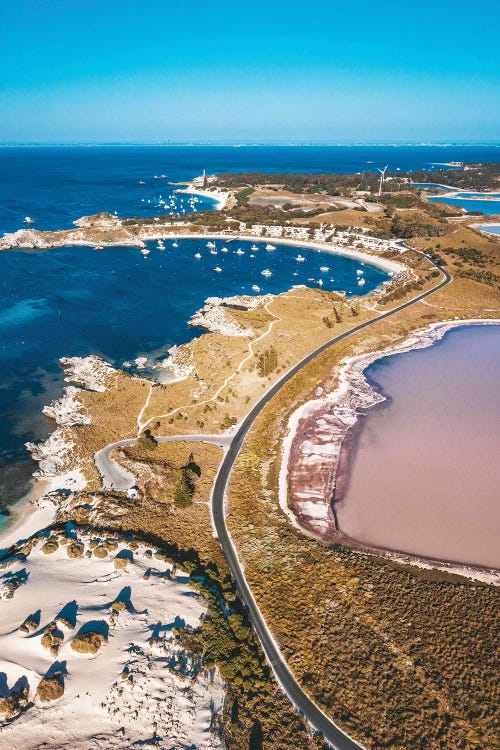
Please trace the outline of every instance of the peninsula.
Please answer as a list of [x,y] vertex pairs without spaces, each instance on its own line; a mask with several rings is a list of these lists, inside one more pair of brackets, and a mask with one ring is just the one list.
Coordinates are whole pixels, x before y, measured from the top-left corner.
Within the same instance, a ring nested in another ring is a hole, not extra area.
[[[280,253],[283,264],[302,264],[306,249],[320,254],[320,274],[283,292],[208,298],[191,323],[205,332],[173,348],[157,373],[148,358],[118,369],[96,355],[61,359],[67,385],[63,394],[43,410],[55,427],[47,439],[28,446],[38,466],[33,492],[3,536],[2,594],[8,613],[0,644],[9,691],[0,706],[11,743],[33,748],[29,725],[45,726],[49,718],[58,745],[119,732],[128,746],[142,738],[141,725],[153,718],[154,737],[181,744],[191,740],[199,748],[263,746],[271,748],[402,748],[410,735],[428,748],[494,747],[494,677],[489,643],[495,624],[499,574],[495,568],[379,548],[352,539],[338,527],[333,503],[341,447],[354,423],[376,400],[362,376],[369,363],[388,353],[409,350],[437,340],[444,331],[467,322],[500,324],[499,240],[472,227],[475,218],[429,200],[401,174],[380,189],[375,177],[328,175],[211,175],[206,193],[219,200],[218,211],[128,219],[104,213],[77,219],[75,228],[52,231],[21,229],[0,238],[0,251],[42,251],[73,246],[77,264],[79,248],[138,250],[137,261],[193,239],[205,253]],[[342,256],[353,261],[354,293],[325,288],[331,266]],[[362,290],[372,265],[385,272],[385,281],[367,295]],[[167,661],[171,689],[179,699],[160,709]],[[492,188],[493,171],[467,187]],[[51,652],[55,664],[39,677],[45,654]],[[91,678],[98,673],[104,686],[95,691]],[[87,717],[84,730],[73,721],[76,714]],[[478,170],[464,170],[464,181]]]

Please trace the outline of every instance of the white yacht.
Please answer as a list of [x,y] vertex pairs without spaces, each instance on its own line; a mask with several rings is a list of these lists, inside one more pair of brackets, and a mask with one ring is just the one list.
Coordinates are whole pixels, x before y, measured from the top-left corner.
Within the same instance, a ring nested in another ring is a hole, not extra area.
[[255,252],[256,251],[259,249],[257,245],[256,244],[252,244],[251,249],[251,250]]
[[305,261],[305,257],[299,254],[295,259],[298,262],[303,262]]
[[222,247],[221,250],[222,253],[227,253],[229,251],[227,247]]
[[218,254],[216,249],[211,249],[209,254],[216,255]]
[[276,246],[273,245],[268,243],[267,245],[266,243],[265,249],[268,251],[272,251],[276,250]]
[[264,269],[261,273],[264,277],[268,278],[272,276],[272,272],[268,269]]
[[30,216],[26,216],[24,220],[24,223],[31,225],[35,223],[34,220]]
[[317,282],[320,287],[324,286],[323,285],[323,280],[320,278]]
[[245,252],[240,248],[238,248],[236,252],[236,254],[241,256],[245,254]]
[[206,247],[215,249],[216,247],[216,243],[211,241],[210,241],[206,243]]
[[330,270],[329,267],[323,266],[321,266],[320,269],[321,272],[326,273]]
[[197,253],[193,256],[197,259],[201,259],[201,257],[202,257],[200,253]]
[[223,270],[218,266],[217,265],[214,269],[215,272],[220,272]]
[[358,285],[361,286],[363,286],[366,282],[364,278],[363,277],[359,277],[358,281]]
[[141,249],[141,254],[144,256],[148,256],[150,254],[150,250],[148,248],[145,248]]
[[357,276],[360,277],[358,276],[363,276],[363,270],[359,269],[356,272]]
[[255,284],[251,286],[252,290],[252,291],[259,292],[261,291],[261,288],[257,285]]
[[159,240],[157,244],[157,248],[161,250],[164,250],[165,248],[164,242],[161,240]]
[[179,245],[177,241],[176,240],[172,243],[172,247],[177,248]]

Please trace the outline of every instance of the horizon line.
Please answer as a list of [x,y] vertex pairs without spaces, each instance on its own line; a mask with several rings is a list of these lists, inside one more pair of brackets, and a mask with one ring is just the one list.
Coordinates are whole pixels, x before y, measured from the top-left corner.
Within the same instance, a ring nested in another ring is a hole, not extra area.
[[316,141],[312,140],[282,141],[261,141],[255,140],[229,141],[223,140],[197,141],[193,140],[185,141],[92,141],[83,140],[79,141],[0,141],[0,148],[17,147],[108,147],[121,147],[125,146],[144,147],[152,146],[163,147],[208,147],[212,146],[227,147],[362,147],[439,147],[443,148],[452,147],[478,146],[500,148],[500,143],[493,141],[412,141],[408,140],[396,141]]

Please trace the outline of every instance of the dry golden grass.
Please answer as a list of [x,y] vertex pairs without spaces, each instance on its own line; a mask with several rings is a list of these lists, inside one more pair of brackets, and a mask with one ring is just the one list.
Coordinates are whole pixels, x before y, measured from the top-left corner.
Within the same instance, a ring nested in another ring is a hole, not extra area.
[[456,582],[441,574],[430,575],[340,547],[328,548],[305,537],[292,528],[278,506],[277,480],[280,466],[281,445],[289,415],[299,403],[311,397],[319,384],[328,390],[336,386],[336,367],[343,356],[374,350],[406,338],[410,332],[431,322],[456,316],[458,305],[461,317],[500,315],[499,296],[489,287],[468,279],[458,279],[429,299],[346,340],[314,360],[280,391],[260,416],[246,441],[229,487],[230,511],[227,524],[237,545],[249,584],[265,617],[297,677],[313,698],[339,723],[372,748],[452,749],[496,747],[494,709],[498,698],[492,651],[499,592],[488,586],[465,581]]

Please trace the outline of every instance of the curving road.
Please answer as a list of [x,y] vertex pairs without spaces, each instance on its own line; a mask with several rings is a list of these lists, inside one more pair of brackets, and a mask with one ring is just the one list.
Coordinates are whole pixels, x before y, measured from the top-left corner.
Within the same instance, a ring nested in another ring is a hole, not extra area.
[[[281,687],[294,706],[334,750],[358,750],[363,747],[344,732],[314,703],[302,689],[288,666],[263,617],[249,587],[225,522],[225,494],[230,475],[244,440],[259,414],[280,389],[306,365],[319,355],[339,342],[380,321],[394,315],[438,291],[451,282],[452,276],[448,271],[436,265],[444,278],[437,286],[394,308],[358,325],[331,339],[301,360],[267,391],[244,419],[235,433],[215,436],[205,435],[185,435],[157,438],[158,442],[183,440],[215,443],[225,449],[225,455],[217,475],[212,494],[212,518],[217,536],[238,591],[247,608],[253,626],[257,634],[267,659]],[[108,457],[113,449],[135,443],[135,438],[115,442],[95,454],[95,462],[103,480],[103,486],[110,489],[127,490],[136,482],[133,475]]]
[[313,359],[336,344],[373,324],[398,313],[439,290],[451,282],[452,278],[451,274],[442,268],[437,266],[444,276],[443,280],[435,287],[402,304],[331,339],[303,359],[273,385],[248,414],[233,437],[219,470],[214,487],[212,498],[212,516],[218,539],[226,558],[228,565],[241,597],[247,607],[252,624],[258,636],[269,663],[280,685],[292,703],[312,726],[336,750],[358,750],[363,747],[344,732],[325,714],[316,705],[301,688],[282,655],[249,588],[234,546],[225,523],[225,494],[228,481],[244,439],[258,416],[266,405],[288,381]]
[[[94,453],[94,461],[102,480],[102,485],[104,489],[127,492],[126,491],[135,485],[136,479],[134,475],[124,467],[109,457],[111,452],[122,447],[132,445],[136,442],[137,438],[119,440]],[[223,449],[227,449],[231,441],[233,436],[229,434],[210,435],[198,434],[155,437],[158,443],[185,441],[190,442],[203,442],[217,445]]]

